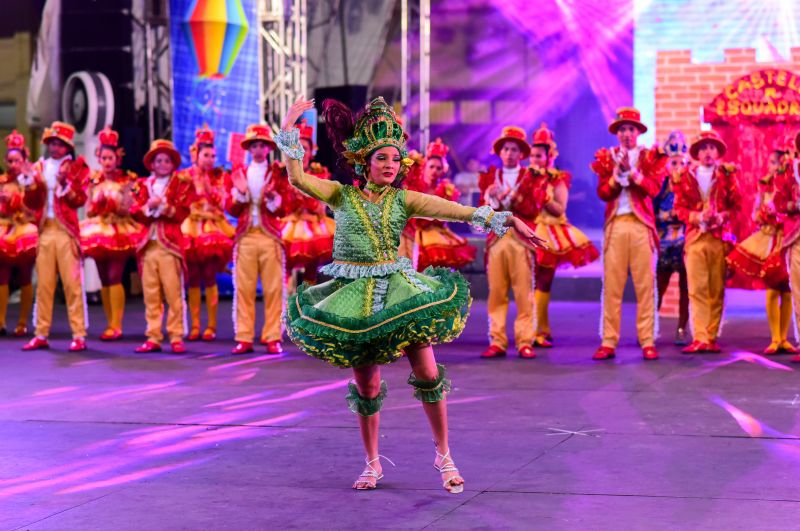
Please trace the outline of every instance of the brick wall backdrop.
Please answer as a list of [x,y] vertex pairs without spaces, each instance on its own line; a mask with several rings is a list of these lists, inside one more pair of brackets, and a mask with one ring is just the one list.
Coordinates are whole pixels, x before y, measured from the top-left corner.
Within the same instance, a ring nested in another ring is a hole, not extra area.
[[753,71],[771,67],[785,69],[800,73],[800,48],[791,48],[791,61],[779,63],[756,61],[756,50],[752,48],[733,48],[724,50],[724,62],[693,64],[690,50],[661,51],[657,52],[655,96],[655,130],[657,141],[661,144],[671,131],[678,129],[683,131],[689,140],[699,132],[702,121],[702,108],[706,105],[730,83]]

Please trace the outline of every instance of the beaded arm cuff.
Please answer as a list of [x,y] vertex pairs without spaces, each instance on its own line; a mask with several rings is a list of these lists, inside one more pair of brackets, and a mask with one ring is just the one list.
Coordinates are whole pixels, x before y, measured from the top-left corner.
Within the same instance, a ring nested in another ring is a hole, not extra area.
[[300,141],[299,130],[298,128],[293,128],[288,131],[282,129],[275,135],[274,140],[282,152],[286,154],[289,158],[302,161],[305,151]]
[[492,232],[501,238],[507,232],[509,227],[505,226],[505,222],[513,213],[505,211],[499,212],[495,211],[490,207],[485,205],[476,209],[469,223],[479,230],[486,232]]

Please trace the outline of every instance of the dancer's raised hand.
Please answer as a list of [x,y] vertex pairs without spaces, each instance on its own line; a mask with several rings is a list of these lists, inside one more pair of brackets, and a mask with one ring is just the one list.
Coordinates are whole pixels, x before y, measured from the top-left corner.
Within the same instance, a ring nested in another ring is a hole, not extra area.
[[314,100],[306,100],[304,96],[300,95],[290,107],[281,124],[281,129],[288,130],[292,127],[304,112],[314,107]]

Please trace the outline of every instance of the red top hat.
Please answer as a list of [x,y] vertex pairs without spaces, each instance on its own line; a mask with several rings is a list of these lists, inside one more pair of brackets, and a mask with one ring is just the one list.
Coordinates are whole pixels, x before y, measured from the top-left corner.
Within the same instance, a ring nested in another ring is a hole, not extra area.
[[702,144],[709,143],[716,145],[720,158],[724,156],[727,150],[727,146],[716,131],[712,130],[707,131],[701,131],[695,138],[690,147],[690,154],[693,159],[698,160],[699,150]]
[[616,118],[609,126],[609,132],[612,134],[616,134],[619,128],[624,124],[629,124],[633,125],[638,129],[640,133],[645,133],[648,129],[641,121],[641,116],[640,111],[632,107],[622,107],[616,110]]
[[526,140],[526,134],[523,128],[513,126],[506,126],[503,129],[500,137],[493,142],[493,152],[498,155],[503,145],[508,141],[515,142],[520,148],[523,157],[528,157],[530,154],[530,147]]
[[104,146],[108,146],[116,148],[119,144],[119,136],[118,132],[114,131],[110,126],[106,126],[105,128],[98,133],[98,137],[100,144]]
[[245,138],[241,141],[241,147],[246,150],[247,150],[252,142],[257,141],[262,141],[268,144],[272,150],[277,149],[277,145],[272,138],[271,130],[269,126],[260,124],[254,124],[249,126],[248,126],[245,134]]
[[74,149],[74,142],[75,130],[73,126],[64,122],[54,121],[50,127],[44,130],[42,139],[42,143],[46,143],[50,140],[55,139],[59,139]]
[[26,151],[25,138],[17,130],[13,130],[4,140],[8,150],[15,150]]
[[145,167],[149,170],[151,170],[152,161],[158,153],[167,153],[172,160],[176,170],[181,163],[181,157],[179,152],[175,149],[174,145],[170,140],[158,139],[152,142],[149,151],[144,156],[143,160]]
[[215,135],[213,131],[205,124],[204,124],[202,128],[196,130],[195,135],[195,145],[203,144],[207,144],[214,145]]
[[426,158],[437,157],[442,159],[442,160],[446,159],[449,149],[447,145],[443,142],[441,138],[436,138],[436,140],[428,144],[426,152]]

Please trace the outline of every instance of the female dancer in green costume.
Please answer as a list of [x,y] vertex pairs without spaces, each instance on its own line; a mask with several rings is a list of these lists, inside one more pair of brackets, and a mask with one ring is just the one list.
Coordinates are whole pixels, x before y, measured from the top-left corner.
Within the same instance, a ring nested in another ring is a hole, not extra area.
[[409,217],[469,222],[481,229],[503,235],[511,226],[532,246],[543,244],[526,224],[506,212],[496,212],[488,207],[471,208],[435,196],[396,188],[409,165],[405,144],[407,136],[397,116],[381,97],[372,101],[356,119],[341,102],[326,100],[323,112],[331,139],[355,174],[356,183],[366,182],[363,188],[322,179],[302,172],[303,149],[295,122],[314,103],[300,98],[291,106],[275,139],[284,154],[291,184],[307,194],[328,204],[335,214],[334,262],[319,270],[334,279],[314,286],[303,284],[288,301],[285,319],[290,338],[302,350],[335,366],[352,368],[355,376],[347,397],[350,409],[359,416],[361,434],[366,453],[366,467],[352,487],[358,489],[374,489],[383,476],[378,449],[379,412],[388,389],[380,377],[380,365],[390,363],[406,355],[413,369],[408,381],[429,419],[436,448],[434,466],[441,474],[444,488],[452,493],[462,493],[464,483],[449,451],[445,395],[451,388],[443,365],[436,363],[431,344],[453,341],[463,330],[471,301],[467,281],[457,272],[443,268],[429,268],[423,273],[416,272],[409,260],[397,254],[401,233]]

